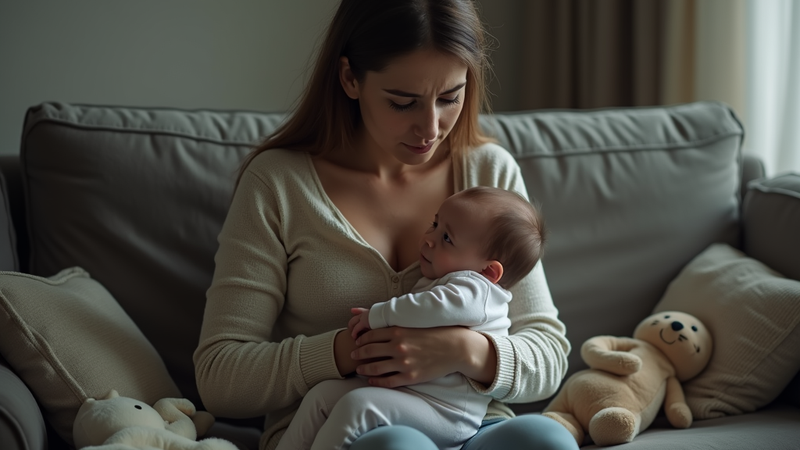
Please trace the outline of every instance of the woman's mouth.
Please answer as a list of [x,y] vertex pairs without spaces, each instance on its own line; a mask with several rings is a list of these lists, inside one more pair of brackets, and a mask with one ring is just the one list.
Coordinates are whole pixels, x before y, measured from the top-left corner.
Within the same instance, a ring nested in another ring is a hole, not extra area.
[[406,144],[402,144],[404,145],[412,152],[416,154],[425,154],[431,150],[433,145],[434,141],[433,141],[428,144],[424,146],[414,146]]

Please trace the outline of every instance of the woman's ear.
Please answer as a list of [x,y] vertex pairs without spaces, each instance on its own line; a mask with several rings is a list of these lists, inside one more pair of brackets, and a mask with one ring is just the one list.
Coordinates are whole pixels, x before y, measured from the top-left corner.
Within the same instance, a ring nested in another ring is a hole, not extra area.
[[340,82],[347,96],[354,100],[358,99],[358,82],[349,64],[349,59],[345,56],[340,57],[339,70],[339,74]]
[[481,271],[482,275],[494,284],[497,284],[502,277],[503,273],[503,266],[499,261],[493,260],[488,262],[487,266]]

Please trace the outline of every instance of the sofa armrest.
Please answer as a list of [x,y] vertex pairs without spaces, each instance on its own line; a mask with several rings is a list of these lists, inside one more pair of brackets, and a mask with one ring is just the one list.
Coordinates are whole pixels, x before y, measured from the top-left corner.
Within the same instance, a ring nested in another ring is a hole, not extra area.
[[12,370],[4,359],[0,358],[0,440],[3,449],[16,450],[46,450],[48,446],[47,432],[44,420],[38,405],[30,391],[22,381]]
[[[771,178],[762,178],[751,181],[744,199],[742,216],[743,228],[743,249],[747,255],[758,260],[789,278],[800,280],[800,236],[800,173],[787,173]],[[800,407],[800,372],[781,394],[777,400]]]
[[742,181],[740,193],[742,201],[743,201],[748,190],[748,186],[751,181],[765,177],[765,168],[763,162],[759,157],[753,155],[745,154],[744,153],[742,163]]
[[27,228],[25,220],[25,205],[24,192],[19,155],[0,155],[0,176],[4,183],[0,188],[3,198],[3,207],[0,213],[5,215],[0,220],[0,224],[7,224],[6,228],[2,228],[3,239],[14,246],[10,249],[13,253],[9,254],[9,261],[3,262],[4,270],[12,270],[26,272],[28,255]]
[[742,218],[743,224],[743,249],[745,253],[784,275],[795,280],[800,280],[800,252],[795,250],[800,248],[800,212],[800,173],[787,173],[775,177],[757,179],[748,183],[748,191],[744,199]]

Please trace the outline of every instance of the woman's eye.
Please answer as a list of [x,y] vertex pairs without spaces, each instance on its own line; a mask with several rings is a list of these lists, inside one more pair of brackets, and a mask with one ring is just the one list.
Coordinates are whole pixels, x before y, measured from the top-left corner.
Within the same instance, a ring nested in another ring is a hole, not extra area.
[[447,105],[456,105],[460,103],[460,97],[458,96],[452,99],[448,99],[440,98],[439,101]]
[[452,243],[448,234],[446,233],[444,233],[443,236],[443,240],[448,243],[452,244]]
[[399,104],[392,101],[390,101],[389,106],[393,109],[397,111],[405,111],[411,108],[415,103],[413,101],[409,103],[405,104]]
[[438,225],[438,222],[434,221],[431,223],[431,227],[435,229]]

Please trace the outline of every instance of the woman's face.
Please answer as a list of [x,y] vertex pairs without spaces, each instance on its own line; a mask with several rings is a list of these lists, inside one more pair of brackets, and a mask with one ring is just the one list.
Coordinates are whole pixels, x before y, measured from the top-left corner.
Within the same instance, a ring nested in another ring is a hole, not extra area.
[[415,165],[429,161],[453,128],[463,108],[468,66],[458,58],[432,49],[421,49],[396,58],[381,72],[367,72],[362,81],[355,80],[344,57],[342,63],[341,80],[348,96],[359,101],[364,127],[359,143],[368,151],[376,150],[390,155],[404,164]]

